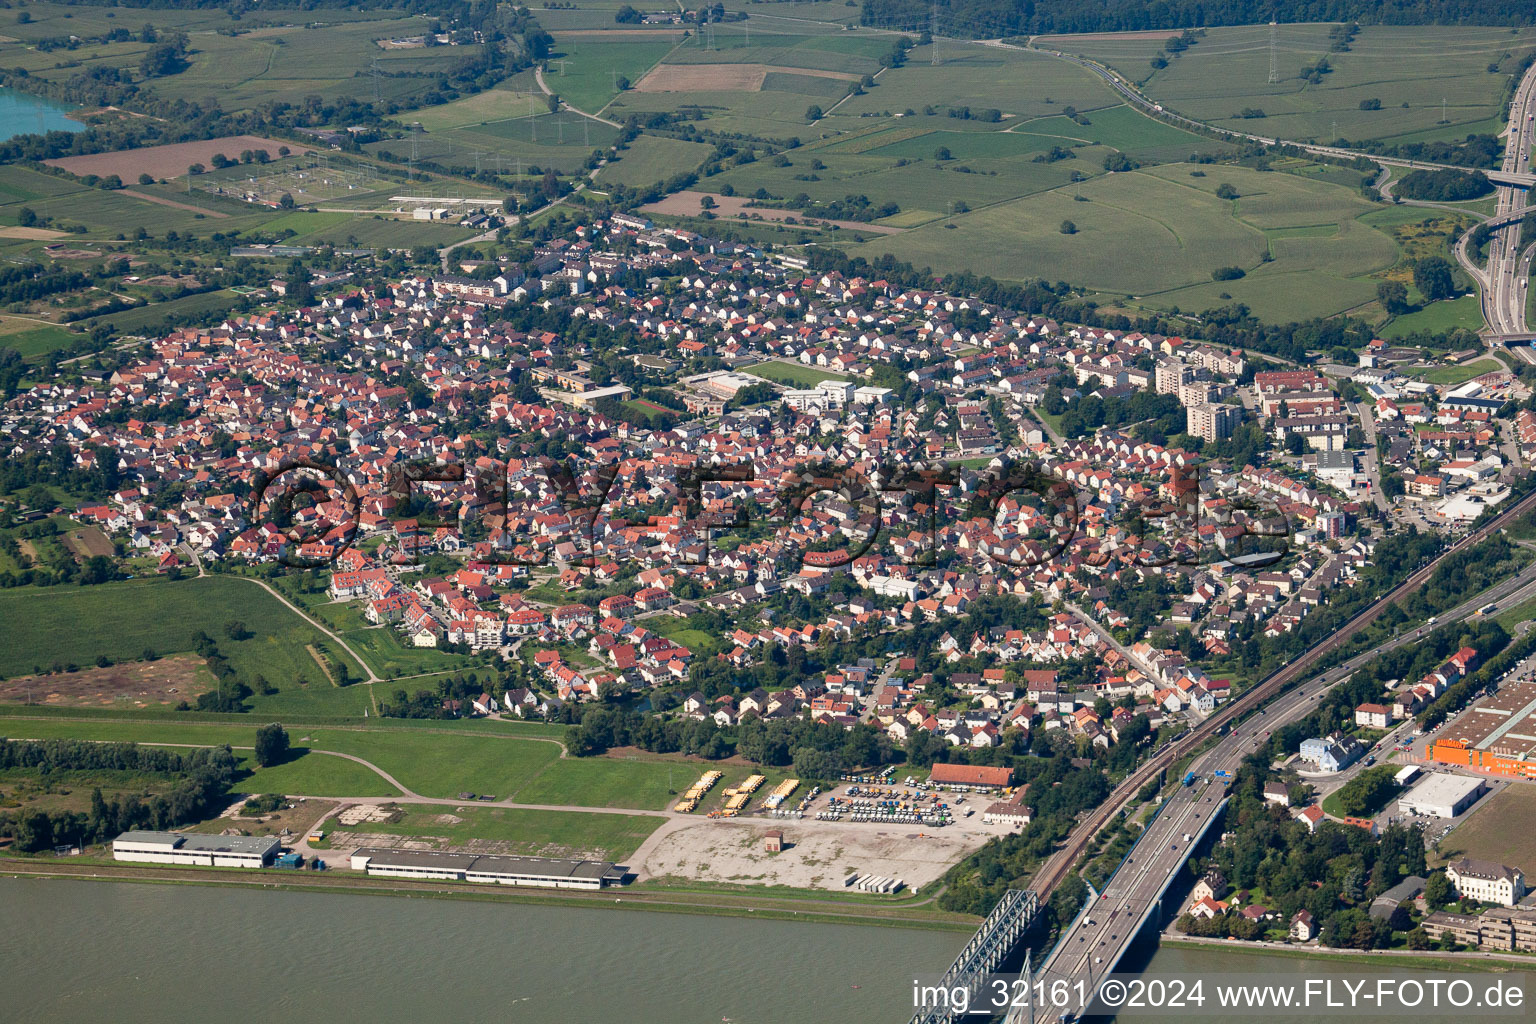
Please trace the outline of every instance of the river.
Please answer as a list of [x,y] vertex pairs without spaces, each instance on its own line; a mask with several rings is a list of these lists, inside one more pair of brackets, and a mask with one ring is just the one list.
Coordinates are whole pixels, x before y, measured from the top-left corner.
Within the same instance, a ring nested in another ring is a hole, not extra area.
[[634,911],[173,885],[0,878],[0,1015],[7,1024],[71,1021],[156,1024],[264,1019],[379,1024],[510,1022],[521,1024],[811,1024],[819,1022],[897,1024],[911,1015],[910,977],[944,970],[969,936],[953,933]]
[[0,87],[0,142],[22,134],[37,133],[40,127],[46,131],[58,130],[79,131],[84,129],[85,125],[66,116],[74,107],[61,104],[17,90]]

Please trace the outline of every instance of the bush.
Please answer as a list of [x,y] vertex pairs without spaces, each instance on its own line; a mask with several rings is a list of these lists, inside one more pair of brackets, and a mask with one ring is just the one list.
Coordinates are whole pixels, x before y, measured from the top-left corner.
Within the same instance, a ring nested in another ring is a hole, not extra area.
[[1244,277],[1246,273],[1243,268],[1235,266],[1227,266],[1218,268],[1212,272],[1212,279],[1218,281],[1224,281],[1240,279]]
[[1217,188],[1215,193],[1218,198],[1226,200],[1233,200],[1240,197],[1240,193],[1234,186],[1229,183],[1221,183]]
[[1060,225],[1060,233],[1067,235],[1075,234],[1078,229],[1074,222],[1070,220],[1063,220]]

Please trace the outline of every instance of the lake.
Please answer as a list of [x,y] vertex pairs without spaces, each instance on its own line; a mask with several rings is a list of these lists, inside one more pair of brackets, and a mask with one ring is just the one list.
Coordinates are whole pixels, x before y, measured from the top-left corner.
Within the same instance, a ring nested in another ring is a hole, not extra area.
[[0,87],[0,142],[18,135],[52,130],[81,131],[86,125],[65,116],[77,108],[12,89]]
[[964,934],[664,913],[343,894],[320,894],[177,885],[0,878],[0,1016],[7,1022],[111,1021],[122,1024],[263,1019],[394,1024],[509,1022],[520,1024],[720,1024],[808,1024],[822,1021],[899,1024],[911,1016],[911,976],[945,970],[969,936]]

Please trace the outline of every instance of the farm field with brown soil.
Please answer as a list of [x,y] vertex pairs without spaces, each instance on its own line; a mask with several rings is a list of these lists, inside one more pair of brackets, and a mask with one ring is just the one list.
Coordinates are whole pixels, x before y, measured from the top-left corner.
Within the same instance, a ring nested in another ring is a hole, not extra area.
[[649,71],[633,88],[641,93],[733,91],[754,92],[760,91],[767,74],[775,72],[856,82],[860,76],[851,73],[761,64],[723,64],[662,64]]
[[20,702],[66,707],[149,707],[159,705],[173,705],[212,688],[214,683],[201,658],[191,654],[165,656],[155,661],[126,663],[47,675],[26,675],[0,681],[0,702]]
[[137,180],[140,174],[148,174],[158,179],[184,176],[190,164],[199,163],[210,167],[213,155],[220,153],[233,160],[244,150],[265,149],[272,159],[278,159],[278,148],[286,146],[292,153],[309,152],[309,148],[298,144],[249,135],[239,135],[220,138],[62,158],[46,161],[49,165],[58,167],[77,175],[117,175],[125,182]]

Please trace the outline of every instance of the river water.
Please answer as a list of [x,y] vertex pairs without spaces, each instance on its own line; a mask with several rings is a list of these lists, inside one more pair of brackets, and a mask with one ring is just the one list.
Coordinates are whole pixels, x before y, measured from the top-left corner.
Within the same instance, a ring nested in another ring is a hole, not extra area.
[[72,131],[84,130],[85,125],[66,116],[74,108],[12,89],[0,88],[0,142],[21,134],[38,133],[40,128],[45,131],[59,130]]
[[952,933],[633,911],[169,885],[0,878],[0,1019],[6,1023],[47,1022],[154,1024],[296,1019],[334,1024],[469,1024],[482,1021],[527,1024],[806,1024],[899,1024],[911,1014],[911,977],[945,970],[969,936]]

